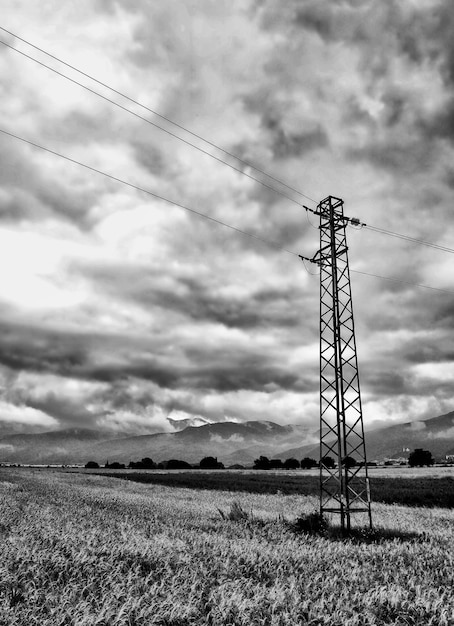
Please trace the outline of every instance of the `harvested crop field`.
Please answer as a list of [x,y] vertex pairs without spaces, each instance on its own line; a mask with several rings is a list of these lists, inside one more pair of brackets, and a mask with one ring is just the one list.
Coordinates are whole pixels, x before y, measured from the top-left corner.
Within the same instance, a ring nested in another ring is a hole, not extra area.
[[141,484],[110,477],[49,471],[0,469],[1,588],[0,625],[125,626],[153,624],[163,626],[214,625],[286,625],[307,624],[312,626],[427,625],[437,626],[454,625],[454,513],[451,509],[408,508],[400,505],[374,504],[375,533],[345,540],[330,532],[324,536],[296,534],[288,524],[301,514],[315,511],[318,499],[314,496],[198,490],[154,484]]
[[[199,470],[179,472],[171,471],[166,472],[158,471],[140,472],[123,470],[115,472],[102,470],[101,475],[137,482],[198,489],[270,494],[282,493],[286,495],[293,494],[318,496],[319,490],[319,475],[314,473],[310,474],[297,470],[293,472],[271,473],[267,471],[250,472],[214,471],[203,472]],[[411,506],[439,507],[454,508],[454,479],[452,475],[436,477],[429,475],[400,476],[397,472],[395,476],[374,476],[370,478],[372,501]]]

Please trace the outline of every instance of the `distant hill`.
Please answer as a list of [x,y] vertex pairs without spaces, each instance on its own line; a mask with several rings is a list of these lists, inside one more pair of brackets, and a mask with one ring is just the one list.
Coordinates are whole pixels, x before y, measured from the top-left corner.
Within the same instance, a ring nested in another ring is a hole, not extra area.
[[[270,421],[249,421],[242,423],[226,422],[187,427],[178,432],[124,437],[114,437],[110,434],[87,430],[76,429],[28,435],[11,435],[0,439],[0,462],[54,464],[85,463],[91,459],[103,464],[108,460],[126,463],[148,456],[157,462],[174,458],[182,459],[192,463],[197,463],[205,456],[217,456],[220,461],[228,460],[233,453],[237,463],[251,463],[251,456],[262,454],[264,450],[287,448],[295,438],[295,429],[290,426],[283,426]],[[238,449],[248,449],[248,454],[237,454]],[[256,451],[253,455],[250,450]]]
[[[291,456],[301,460],[305,455],[319,459],[318,434],[302,426],[283,426],[270,421],[248,421],[243,423],[227,422],[189,426],[176,432],[133,436],[116,436],[115,434],[86,429],[72,429],[36,434],[15,434],[0,438],[0,462],[50,464],[85,463],[91,459],[103,465],[107,460],[126,463],[148,457],[158,462],[175,458],[197,464],[204,456],[215,456],[227,466],[235,464],[251,465],[259,455],[285,460]],[[372,461],[407,456],[404,450],[420,447],[430,450],[435,458],[442,458],[447,454],[454,454],[454,412],[438,417],[393,425],[388,427],[366,432],[367,458]],[[294,442],[302,442],[301,446],[295,447]]]
[[[431,451],[434,458],[444,458],[446,454],[454,454],[454,411],[444,415],[411,422],[397,424],[365,433],[368,461],[376,460],[380,461],[386,458],[397,458],[408,455],[406,448],[412,451],[416,448],[423,448]],[[285,458],[293,456],[301,460],[305,455],[319,460],[319,445],[304,445],[299,447],[286,449],[283,454]]]
[[112,440],[116,438],[115,433],[109,433],[88,429],[73,428],[36,434],[14,434],[0,438],[0,462],[29,463],[43,464],[54,463],[65,463],[76,462],[76,459],[83,457],[86,450],[100,442],[107,440]]

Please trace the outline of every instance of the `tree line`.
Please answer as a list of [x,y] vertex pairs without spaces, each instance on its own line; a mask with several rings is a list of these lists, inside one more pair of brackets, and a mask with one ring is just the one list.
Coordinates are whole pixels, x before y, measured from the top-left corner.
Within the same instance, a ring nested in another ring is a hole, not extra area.
[[[175,459],[156,463],[149,457],[143,458],[139,461],[130,461],[127,466],[123,463],[106,461],[104,468],[111,469],[163,469],[167,470],[178,469],[225,469],[224,464],[212,456],[206,456],[197,464],[191,464],[183,460]],[[321,463],[311,457],[305,457],[300,461],[293,457],[283,460],[274,458],[270,459],[265,456],[261,456],[254,461],[253,469],[260,470],[291,469],[310,469],[319,467]],[[430,451],[417,448],[409,455],[408,462],[409,466],[414,467],[430,466],[434,464],[434,459]],[[355,467],[362,464],[350,456],[346,456],[342,461],[343,467]],[[336,467],[336,460],[330,456],[322,457],[322,465],[330,469]],[[95,461],[90,461],[84,466],[89,469],[94,469],[102,467]],[[227,469],[247,469],[242,465],[236,464]],[[372,462],[367,464],[375,466],[377,462]]]
[[198,469],[225,469],[224,464],[218,461],[216,457],[207,456],[202,459],[198,465],[191,464],[183,460],[177,459],[172,459],[162,462],[156,463],[149,457],[142,458],[140,461],[130,461],[128,465],[116,461],[110,462],[107,460],[104,466],[100,466],[96,461],[90,461],[85,464],[85,468],[92,469],[103,467],[109,469]]
[[[177,459],[172,459],[158,463],[155,463],[150,457],[146,457],[138,461],[130,461],[128,465],[116,461],[111,462],[107,461],[102,467],[96,461],[90,461],[85,464],[85,468],[92,469],[103,467],[109,469],[225,469],[224,463],[218,461],[217,457],[208,456],[201,459],[200,464],[191,464],[183,460]],[[294,458],[289,458],[283,461],[280,459],[270,459],[261,455],[254,463],[253,469],[307,469],[318,466],[318,462],[314,459],[306,457],[300,461]],[[246,469],[244,465],[237,464],[229,467],[229,469]]]
[[[84,466],[89,469],[95,469],[103,467],[109,469],[216,469],[225,469],[224,463],[218,461],[217,457],[207,456],[202,459],[199,464],[191,464],[183,460],[177,459],[172,459],[158,463],[155,463],[150,457],[146,457],[138,461],[130,461],[128,465],[116,461],[112,462],[108,461],[101,467],[96,461],[89,461]],[[288,458],[283,461],[280,459],[269,459],[265,456],[261,456],[254,461],[253,469],[310,469],[318,466],[319,464],[315,459],[306,457],[299,461],[295,458]],[[334,460],[330,457],[326,457],[323,462],[329,467],[334,467]],[[229,467],[229,469],[246,469],[244,465],[237,464]]]

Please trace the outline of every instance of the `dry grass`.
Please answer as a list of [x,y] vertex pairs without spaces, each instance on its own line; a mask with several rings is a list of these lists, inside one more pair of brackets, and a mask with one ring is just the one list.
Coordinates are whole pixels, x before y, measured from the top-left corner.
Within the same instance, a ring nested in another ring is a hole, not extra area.
[[125,626],[143,625],[178,626],[201,625],[293,626],[301,624],[335,626],[403,625],[454,626],[454,511],[443,509],[408,509],[400,506],[374,505],[376,532],[372,540],[362,541],[360,535],[350,540],[292,532],[287,522],[314,510],[317,502],[313,497],[197,491],[131,483],[100,476],[0,469],[0,626],[36,625]]

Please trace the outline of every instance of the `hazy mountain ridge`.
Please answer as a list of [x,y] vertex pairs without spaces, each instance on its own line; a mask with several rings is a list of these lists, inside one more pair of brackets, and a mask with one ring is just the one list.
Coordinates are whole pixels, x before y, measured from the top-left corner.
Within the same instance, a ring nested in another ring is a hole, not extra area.
[[89,459],[104,464],[107,460],[126,463],[148,456],[157,462],[174,458],[183,459],[192,463],[198,463],[205,455],[216,456],[221,460],[228,457],[239,448],[252,447],[260,454],[262,449],[270,450],[277,445],[287,447],[294,436],[294,429],[290,426],[284,426],[268,421],[249,421],[244,423],[226,422],[187,427],[174,433],[161,433],[126,437],[84,429],[76,429],[61,431],[53,431],[36,435],[10,435],[0,439],[0,462],[49,464],[86,463]]
[[[435,458],[444,458],[446,454],[454,454],[454,411],[447,414],[422,420],[397,424],[365,433],[367,460],[372,461],[379,461],[390,458],[408,457],[407,449],[411,451],[417,448],[422,448],[430,450]],[[287,449],[284,454],[288,456],[294,456],[300,459],[306,456],[319,460],[319,445],[304,445],[294,448]]]
[[[239,463],[250,466],[259,455],[283,459],[294,457],[299,460],[305,456],[319,458],[318,434],[302,426],[285,426],[269,421],[248,421],[243,423],[227,422],[189,426],[176,432],[129,436],[124,436],[113,433],[78,428],[37,434],[14,434],[0,438],[0,462],[21,463],[56,464],[85,463],[91,459],[103,464],[108,460],[128,463],[147,456],[158,462],[175,457],[196,464],[205,456],[215,456],[227,465]],[[454,453],[454,411],[437,417],[397,424],[366,433],[367,457],[369,461],[408,456],[406,450],[421,447],[430,450],[436,458],[442,458],[447,454]],[[296,441],[308,442],[297,447],[291,445]]]
[[35,434],[13,434],[0,438],[0,461],[4,462],[25,463],[69,463],[83,455],[86,448],[102,441],[113,441],[119,436],[115,433],[111,433],[82,428],[75,428]]
[[104,431],[97,431],[92,429],[82,428],[71,428],[62,430],[50,431],[39,433],[16,433],[0,438],[0,442],[7,440],[11,443],[28,443],[47,442],[69,440],[90,441],[96,439],[105,440],[118,438],[120,436],[116,433],[111,433]]

